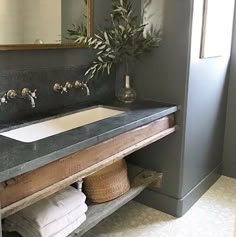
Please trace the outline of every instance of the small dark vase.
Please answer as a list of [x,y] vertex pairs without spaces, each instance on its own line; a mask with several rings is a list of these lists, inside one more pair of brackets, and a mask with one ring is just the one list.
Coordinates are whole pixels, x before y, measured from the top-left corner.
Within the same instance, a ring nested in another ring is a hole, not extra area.
[[135,90],[131,87],[130,82],[130,77],[129,75],[125,75],[124,86],[121,88],[120,89],[117,94],[117,97],[121,102],[126,103],[133,103],[136,99],[136,94]]

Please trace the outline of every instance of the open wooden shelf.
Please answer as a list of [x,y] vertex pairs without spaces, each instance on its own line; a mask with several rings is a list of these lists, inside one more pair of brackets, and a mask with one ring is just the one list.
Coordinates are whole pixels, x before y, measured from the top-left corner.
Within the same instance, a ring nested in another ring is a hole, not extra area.
[[146,188],[154,182],[158,182],[160,185],[161,181],[162,175],[153,171],[145,170],[141,168],[129,165],[129,170],[130,176],[134,176],[131,182],[131,189],[126,193],[118,198],[108,202],[100,204],[90,204],[87,213],[86,212],[87,219],[79,228],[69,235],[69,237],[79,237],[81,236],[97,225],[97,224],[116,211],[121,207],[126,204],[137,196]]
[[[67,237],[79,237],[83,235],[98,224],[100,222],[126,204],[140,194],[144,189],[153,184],[156,187],[161,186],[162,174],[154,171],[146,170],[142,168],[132,165],[128,165],[129,177],[131,181],[131,187],[129,191],[120,197],[108,202],[100,204],[90,204],[88,210],[86,214],[87,218],[85,222],[72,233]],[[13,233],[4,233],[2,237],[20,237],[20,235]]]

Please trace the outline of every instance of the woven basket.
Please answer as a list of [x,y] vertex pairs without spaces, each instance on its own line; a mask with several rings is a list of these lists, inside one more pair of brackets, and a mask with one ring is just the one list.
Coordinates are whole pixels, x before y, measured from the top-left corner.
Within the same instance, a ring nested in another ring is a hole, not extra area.
[[126,162],[125,160],[121,160],[111,165],[92,175],[85,178],[84,181],[84,191],[86,195],[92,202],[97,203],[101,203],[109,201],[114,199],[122,195],[127,192],[130,188],[130,185],[127,172],[127,167]]

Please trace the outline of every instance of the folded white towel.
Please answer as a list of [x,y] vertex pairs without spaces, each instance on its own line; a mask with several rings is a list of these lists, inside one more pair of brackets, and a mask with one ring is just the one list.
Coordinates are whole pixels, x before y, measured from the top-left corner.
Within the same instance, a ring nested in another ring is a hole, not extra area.
[[78,219],[59,232],[51,236],[52,237],[66,237],[78,228],[86,219],[86,215],[85,214],[79,219]]
[[20,211],[21,215],[23,216],[40,227],[44,227],[50,223],[55,221],[66,215],[68,213],[77,208],[83,203],[85,202],[86,198],[86,196],[81,192],[72,187],[67,187],[61,191],[54,194],[49,197],[42,200]]
[[[86,215],[84,213],[82,216],[73,222],[63,229],[51,235],[47,235],[45,236],[52,237],[65,237],[67,236],[79,227],[86,219]],[[36,237],[39,236],[34,234],[36,233],[31,232],[30,229],[25,228],[20,225],[18,225],[11,231],[15,231],[17,232],[24,237]],[[4,225],[6,226],[9,224],[7,223]]]
[[[80,206],[80,207],[73,210],[69,213],[63,217],[55,221],[50,223],[43,227],[39,227],[39,226],[30,220],[26,218],[19,212],[11,216],[6,219],[3,225],[3,229],[6,231],[10,232],[15,231],[21,234],[22,236],[27,237],[50,237],[55,235],[57,236],[64,236],[60,233],[69,232],[67,231],[72,230],[66,235],[63,235],[66,236],[77,228],[78,228],[80,224],[84,222],[86,218],[85,214],[84,214],[87,210],[88,209],[86,204],[85,203]],[[80,223],[76,225],[72,225],[72,223]],[[74,226],[74,229],[70,229]]]

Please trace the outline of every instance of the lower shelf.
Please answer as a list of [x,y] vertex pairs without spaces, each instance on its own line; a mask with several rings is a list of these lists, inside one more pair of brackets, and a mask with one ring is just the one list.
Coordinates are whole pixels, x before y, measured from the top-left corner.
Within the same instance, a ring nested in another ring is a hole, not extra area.
[[[162,174],[154,171],[146,170],[142,168],[131,165],[128,165],[129,177],[131,181],[131,187],[129,191],[120,197],[108,202],[100,204],[90,204],[86,214],[87,218],[85,222],[71,234],[67,237],[79,237],[83,235],[98,224],[100,222],[126,204],[137,196],[146,188],[151,185],[153,185],[156,187],[160,187],[162,178]],[[20,237],[17,233],[3,233],[3,237]]]
[[120,197],[108,202],[100,204],[94,204],[90,205],[88,210],[86,214],[87,216],[87,220],[76,230],[71,234],[70,233],[69,237],[77,237],[81,236],[97,225],[97,224],[110,215],[116,211],[121,207],[126,204],[137,196],[146,188],[152,183],[154,182],[158,182],[158,178],[160,182],[162,175],[155,172],[146,170],[136,167],[132,166],[132,168],[130,165],[129,170],[131,176],[136,176],[132,179],[131,184],[131,189],[125,194]]

